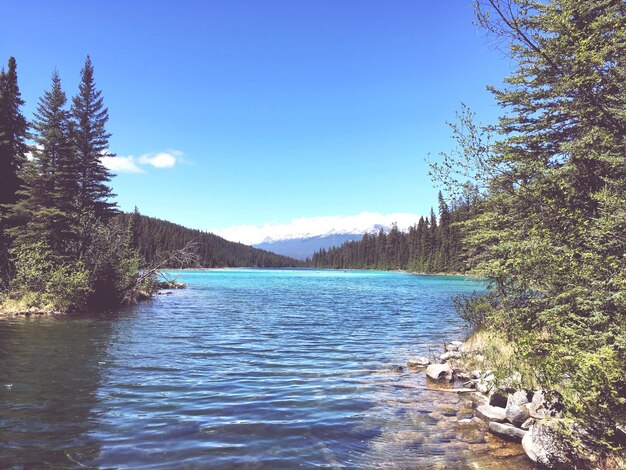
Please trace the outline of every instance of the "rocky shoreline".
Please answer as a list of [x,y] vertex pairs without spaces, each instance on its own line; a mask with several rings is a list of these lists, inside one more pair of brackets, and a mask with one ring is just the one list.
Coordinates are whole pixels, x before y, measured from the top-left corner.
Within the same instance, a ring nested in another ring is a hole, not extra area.
[[492,434],[507,441],[520,444],[530,460],[544,468],[565,469],[610,468],[601,456],[581,444],[577,449],[562,438],[563,408],[560,393],[553,391],[540,389],[534,390],[519,389],[507,384],[517,382],[515,374],[508,380],[497,381],[493,370],[476,368],[468,371],[468,365],[484,362],[483,351],[474,347],[467,342],[453,341],[444,345],[444,351],[433,360],[423,356],[410,357],[407,363],[409,369],[424,369],[428,382],[452,384],[453,388],[446,391],[472,395],[474,403],[474,417],[468,420],[486,428]]

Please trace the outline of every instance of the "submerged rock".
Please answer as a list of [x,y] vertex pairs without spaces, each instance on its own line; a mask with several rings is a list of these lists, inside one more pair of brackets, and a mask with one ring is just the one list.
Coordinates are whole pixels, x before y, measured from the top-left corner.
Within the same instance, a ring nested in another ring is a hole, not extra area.
[[476,413],[479,417],[484,419],[488,421],[501,422],[506,421],[506,412],[504,408],[494,406],[486,405],[482,405],[476,408]]
[[493,433],[501,437],[518,442],[521,442],[524,436],[529,432],[507,423],[489,422],[489,430]]
[[431,379],[436,380],[446,380],[451,381],[453,378],[453,370],[449,364],[432,364],[427,367],[426,372],[427,376]]
[[407,364],[408,367],[413,368],[425,367],[429,365],[430,364],[430,360],[426,357],[422,356],[415,356],[408,359]]

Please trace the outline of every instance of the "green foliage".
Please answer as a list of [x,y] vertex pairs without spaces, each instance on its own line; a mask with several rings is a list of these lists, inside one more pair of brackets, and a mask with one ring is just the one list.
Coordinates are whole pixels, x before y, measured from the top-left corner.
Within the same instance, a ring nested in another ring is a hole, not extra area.
[[[87,308],[104,308],[134,301],[142,288],[142,296],[153,292],[149,277],[140,277],[140,255],[131,245],[131,237],[126,226],[110,220],[114,212],[114,205],[108,200],[112,193],[107,185],[110,176],[100,159],[107,147],[109,135],[104,128],[108,117],[99,91],[95,89],[92,61],[88,58],[82,71],[78,97],[74,97],[71,113],[67,108],[67,100],[58,74],[54,71],[50,88],[39,101],[32,126],[34,144],[31,148],[32,159],[20,161],[18,151],[25,152],[20,146],[22,136],[17,109],[21,103],[15,82],[12,93],[14,132],[9,136],[5,108],[7,83],[14,75],[14,61],[10,63],[9,74],[0,73],[0,91],[5,90],[0,101],[0,133],[13,139],[13,154],[19,161],[13,166],[22,185],[8,205],[2,207],[8,216],[0,237],[0,263],[4,254],[11,253],[14,271],[9,277],[8,299],[17,307],[62,311],[73,311]],[[4,142],[0,140],[0,158],[4,156]]]
[[482,194],[476,213],[462,224],[470,259],[476,271],[491,280],[490,309],[482,315],[481,323],[503,334],[515,345],[520,362],[533,365],[540,386],[559,390],[566,399],[568,417],[590,431],[596,441],[611,446],[616,424],[626,422],[626,301],[626,162],[624,140],[626,133],[626,94],[623,85],[626,74],[626,4],[620,0],[556,0],[549,2],[525,0],[490,0],[477,3],[478,20],[486,29],[508,43],[511,56],[517,68],[501,89],[491,89],[503,110],[498,125],[485,127],[475,124],[473,113],[465,108],[453,130],[460,150],[443,156],[443,162],[433,165],[433,175],[447,187],[460,189],[470,174]]
[[65,264],[59,266],[47,273],[45,282],[45,286],[42,297],[43,301],[53,305],[55,310],[66,312],[75,311],[83,309],[86,305],[89,295],[92,291],[89,281],[89,274],[82,262]]
[[87,271],[82,263],[60,263],[58,258],[49,247],[41,242],[32,245],[16,248],[13,254],[16,274],[11,286],[11,293],[13,298],[25,300],[25,308],[32,307],[50,309],[57,311],[73,311],[83,308],[91,291]]
[[129,227],[131,235],[130,244],[138,249],[142,258],[147,265],[154,265],[170,259],[172,254],[188,246],[193,245],[192,251],[195,256],[180,260],[171,260],[165,264],[169,267],[181,268],[192,267],[203,267],[207,268],[226,267],[297,267],[304,266],[304,262],[284,256],[238,243],[228,241],[214,234],[191,229],[166,221],[141,215],[136,209],[134,213],[117,215],[120,224]]

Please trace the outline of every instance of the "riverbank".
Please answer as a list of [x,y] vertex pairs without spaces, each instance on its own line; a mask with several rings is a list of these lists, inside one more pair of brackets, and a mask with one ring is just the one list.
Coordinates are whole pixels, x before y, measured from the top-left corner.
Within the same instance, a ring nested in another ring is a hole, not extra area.
[[[66,311],[56,308],[53,303],[42,303],[40,299],[40,295],[35,293],[29,293],[13,299],[9,294],[4,294],[0,295],[0,317],[5,316],[13,317],[46,316],[54,316],[70,314],[75,312]],[[175,280],[162,280],[156,282],[150,291],[139,291],[133,301],[133,303],[147,300],[166,291],[184,289],[188,286],[186,284]]]
[[475,405],[472,421],[484,427],[492,434],[506,441],[517,443],[530,460],[546,468],[611,469],[626,469],[626,454],[623,449],[612,451],[595,443],[591,432],[568,419],[560,391],[554,389],[548,390],[541,387],[531,379],[536,376],[531,366],[516,358],[514,346],[495,334],[483,331],[473,333],[463,341],[453,341],[444,345],[443,353],[432,358],[416,357],[409,360],[407,364],[410,368],[424,368],[429,382],[453,384],[451,391],[459,393],[472,393]]

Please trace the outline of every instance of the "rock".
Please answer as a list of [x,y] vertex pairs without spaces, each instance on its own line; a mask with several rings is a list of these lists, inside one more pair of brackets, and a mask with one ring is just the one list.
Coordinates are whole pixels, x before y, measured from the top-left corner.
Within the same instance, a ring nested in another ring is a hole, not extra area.
[[425,367],[429,365],[430,364],[430,360],[426,357],[422,356],[416,356],[408,359],[407,364],[407,366],[412,368]]
[[388,370],[391,372],[400,373],[404,371],[404,369],[402,366],[398,365],[392,365],[388,367]]
[[488,421],[503,422],[506,420],[506,412],[504,408],[488,405],[481,405],[476,408],[476,413],[479,417],[484,419]]
[[524,437],[528,432],[512,425],[507,423],[489,422],[489,430],[493,433],[501,437],[518,442],[522,441]]
[[478,369],[471,372],[471,378],[474,379],[478,379],[481,377],[482,373],[483,372],[479,369]]
[[528,430],[531,426],[535,424],[536,420],[531,417],[532,418],[528,418],[521,426],[522,429]]
[[556,431],[548,424],[541,422],[533,425],[522,439],[522,445],[528,457],[533,461],[549,468],[575,468],[578,459],[569,451]]
[[523,391],[518,391],[508,397],[506,409],[506,419],[511,423],[517,426],[521,426],[530,416],[527,406],[528,402],[527,392]]
[[453,341],[445,345],[445,350],[449,352],[456,351],[460,351],[463,344],[463,342],[459,341]]
[[467,380],[471,378],[467,373],[461,370],[460,371],[456,371],[456,377],[461,380]]
[[530,403],[527,406],[530,416],[537,419],[544,419],[548,417],[555,417],[563,410],[562,397],[557,391],[551,391],[540,390],[535,392]]
[[451,381],[453,378],[453,371],[449,364],[432,364],[427,367],[426,372],[428,378],[435,380],[446,380]]
[[475,387],[478,392],[485,394],[489,393],[492,388],[493,388],[493,384],[483,379],[476,381]]
[[461,353],[457,351],[450,351],[440,355],[440,360],[442,361],[446,361],[452,359],[458,359],[462,357]]
[[489,399],[489,405],[497,407],[506,408],[507,402],[508,400],[506,395],[499,391],[494,391],[491,395]]

